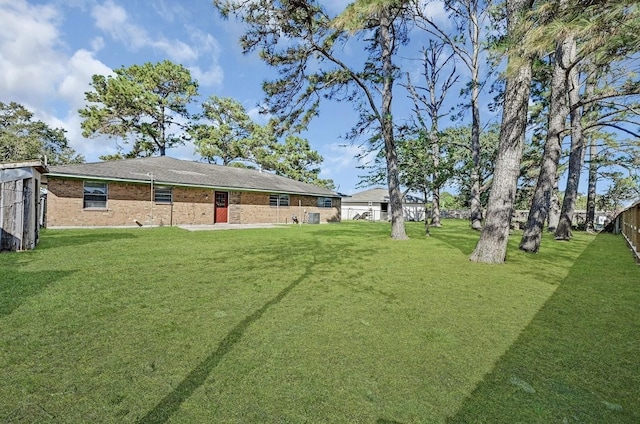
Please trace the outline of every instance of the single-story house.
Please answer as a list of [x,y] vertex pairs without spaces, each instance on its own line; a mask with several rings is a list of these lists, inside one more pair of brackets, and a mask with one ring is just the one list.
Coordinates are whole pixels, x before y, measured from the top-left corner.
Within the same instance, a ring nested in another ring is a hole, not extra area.
[[43,173],[47,171],[47,166],[39,161],[30,161],[26,162],[20,162],[0,164],[0,251],[5,250],[16,251],[34,249],[39,240],[39,230],[43,210],[40,193],[40,187]]
[[161,156],[92,163],[51,166],[47,175],[47,227],[76,226],[189,225],[200,225],[221,223],[238,224],[271,223],[291,223],[294,215],[301,221],[310,216],[317,222],[340,222],[340,196],[331,190],[257,170],[216,165]]
[[[345,219],[367,219],[377,221],[385,221],[389,219],[389,193],[387,188],[377,187],[346,196],[342,197],[342,209],[341,216]],[[403,214],[405,219],[411,221],[420,221],[424,219],[424,200],[406,193],[403,198]]]

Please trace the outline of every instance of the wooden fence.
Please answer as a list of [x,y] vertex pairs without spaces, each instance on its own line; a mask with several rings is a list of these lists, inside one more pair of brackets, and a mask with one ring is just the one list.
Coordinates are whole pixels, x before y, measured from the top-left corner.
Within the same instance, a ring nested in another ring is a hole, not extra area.
[[619,214],[614,221],[615,226],[614,228],[614,232],[623,234],[624,237],[634,253],[636,260],[640,262],[640,200]]

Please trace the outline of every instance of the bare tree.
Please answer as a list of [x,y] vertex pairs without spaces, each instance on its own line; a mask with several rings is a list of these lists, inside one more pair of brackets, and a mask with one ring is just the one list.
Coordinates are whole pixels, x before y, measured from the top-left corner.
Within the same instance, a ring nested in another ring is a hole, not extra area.
[[482,85],[480,78],[481,65],[480,60],[480,54],[482,50],[481,30],[483,21],[490,10],[491,2],[475,0],[447,0],[445,5],[456,25],[455,33],[451,33],[447,31],[425,12],[424,2],[415,0],[414,5],[416,12],[416,24],[430,34],[436,37],[448,45],[468,70],[470,75],[470,80],[467,86],[467,90],[470,97],[469,107],[471,111],[472,122],[471,126],[472,130],[470,143],[472,155],[473,167],[471,177],[471,188],[469,201],[471,210],[471,227],[479,231],[482,227],[482,207],[480,199],[481,190],[479,169],[480,165],[480,135],[481,131],[479,98]]
[[[413,85],[408,74],[407,79],[407,88],[413,101],[414,111],[420,130],[428,135],[430,151],[426,155],[431,157],[432,168],[430,178],[430,183],[422,186],[431,188],[432,202],[431,226],[441,227],[440,206],[440,190],[443,182],[440,177],[440,135],[439,120],[443,117],[449,115],[448,111],[443,112],[442,107],[449,91],[458,80],[458,74],[455,66],[453,53],[445,55],[444,49],[446,44],[440,41],[429,40],[429,47],[423,50],[423,74],[426,86],[422,87]],[[425,227],[428,233],[428,218],[425,213]],[[424,118],[422,111],[426,111],[430,124]],[[446,72],[443,77],[442,72]],[[425,179],[430,177],[425,175]]]

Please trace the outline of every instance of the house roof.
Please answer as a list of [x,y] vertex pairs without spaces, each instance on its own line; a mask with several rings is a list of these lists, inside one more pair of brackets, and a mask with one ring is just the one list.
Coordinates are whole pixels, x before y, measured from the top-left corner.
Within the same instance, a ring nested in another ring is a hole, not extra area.
[[338,194],[331,190],[273,174],[256,170],[217,165],[193,161],[181,160],[165,156],[112,161],[53,166],[49,168],[48,177],[56,177],[75,178],[142,183],[149,183],[152,177],[155,184],[160,184],[199,187],[245,191],[254,191],[293,194],[302,194],[333,197],[338,197]]
[[[389,193],[387,188],[378,187],[359,192],[347,197],[343,197],[342,202],[343,204],[348,203],[366,203],[370,202],[375,203],[389,203]],[[418,198],[409,194],[405,194],[403,198],[403,203],[423,203],[423,199]]]

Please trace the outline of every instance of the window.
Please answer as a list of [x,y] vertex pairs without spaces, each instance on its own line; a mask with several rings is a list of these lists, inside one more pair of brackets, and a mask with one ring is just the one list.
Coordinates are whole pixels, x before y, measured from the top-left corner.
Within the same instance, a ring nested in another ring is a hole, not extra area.
[[332,198],[328,197],[319,197],[317,200],[317,204],[319,208],[331,208],[332,206]]
[[269,200],[270,206],[289,206],[289,195],[287,194],[271,194]]
[[107,208],[107,183],[102,182],[88,181],[84,181],[83,208]]
[[172,187],[160,186],[154,186],[154,200],[156,203],[167,204],[172,204]]
[[220,208],[224,208],[228,207],[228,193],[226,192],[215,192],[215,203],[216,207]]

